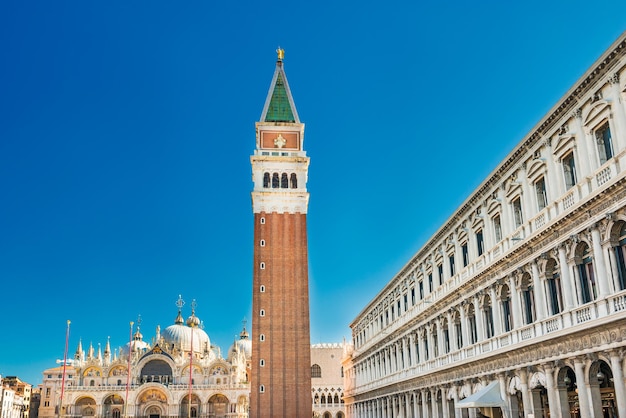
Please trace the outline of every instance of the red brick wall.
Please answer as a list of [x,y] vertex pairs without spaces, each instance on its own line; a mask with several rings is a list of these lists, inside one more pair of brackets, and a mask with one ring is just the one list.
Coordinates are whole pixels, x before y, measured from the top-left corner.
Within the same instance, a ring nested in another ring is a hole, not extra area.
[[[253,298],[252,327],[252,366],[250,408],[250,418],[296,417],[309,418],[312,412],[310,367],[310,340],[306,214],[293,214],[261,213],[254,216]],[[259,393],[260,384],[265,386],[265,393]],[[265,359],[265,366],[260,368],[260,359]],[[260,341],[260,334],[265,334],[265,342]],[[260,316],[260,309],[265,310],[265,317]],[[265,247],[260,246],[260,240],[265,240]],[[261,285],[265,286],[265,292],[260,292]],[[265,269],[260,268],[261,262],[265,263]],[[263,217],[266,224],[260,223]]]

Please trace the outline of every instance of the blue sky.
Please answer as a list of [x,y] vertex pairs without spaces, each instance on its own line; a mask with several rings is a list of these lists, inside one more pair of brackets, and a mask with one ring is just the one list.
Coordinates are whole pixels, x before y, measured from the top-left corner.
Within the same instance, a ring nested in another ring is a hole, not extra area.
[[108,335],[114,348],[127,343],[128,323],[142,315],[142,333],[149,339],[158,323],[163,328],[174,322],[178,294],[188,301],[182,313],[188,317],[192,298],[211,340],[226,350],[241,329],[243,317],[250,319],[252,256],[251,167],[248,159],[255,146],[254,122],[259,119],[273,73],[278,45],[286,50],[285,69],[301,120],[306,123],[305,146],[311,159],[308,188],[311,194],[308,218],[312,342],[339,342],[350,335],[348,325],[363,307],[617,37],[626,29],[626,1],[544,1],[340,2],[323,0],[314,2],[111,1],[7,2],[0,3],[0,275],[3,314],[0,318],[0,375],[18,375],[31,383],[40,383],[42,371],[63,356],[66,319],[71,319],[70,354],[82,337],[83,345],[105,343]]

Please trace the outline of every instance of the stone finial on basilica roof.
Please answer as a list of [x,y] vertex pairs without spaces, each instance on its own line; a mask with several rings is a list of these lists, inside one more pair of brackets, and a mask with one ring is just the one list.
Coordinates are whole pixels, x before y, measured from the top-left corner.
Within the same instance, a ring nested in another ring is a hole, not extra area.
[[79,339],[79,341],[75,354],[74,358],[77,360],[81,360],[84,354],[83,352],[82,343],[82,339]]

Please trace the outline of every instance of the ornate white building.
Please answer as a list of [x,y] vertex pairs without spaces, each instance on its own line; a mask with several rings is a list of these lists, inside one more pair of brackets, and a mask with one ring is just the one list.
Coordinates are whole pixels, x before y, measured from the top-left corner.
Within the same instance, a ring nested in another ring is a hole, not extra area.
[[335,343],[323,343],[311,345],[311,380],[313,407],[313,418],[345,418],[345,406],[343,398],[343,371],[341,363],[345,350],[345,341],[343,344]]
[[[199,326],[200,322],[193,311],[185,323],[179,309],[175,322],[161,332],[158,326],[152,343],[145,342],[138,326],[131,340],[118,352],[112,352],[108,340],[103,353],[91,345],[85,353],[80,342],[73,359],[69,361],[64,373],[62,366],[44,371],[39,412],[39,418],[66,417],[87,417],[94,416],[108,418],[135,417],[155,418],[176,417],[205,417],[209,418],[230,417],[243,418],[248,417],[250,359],[251,355],[251,342],[245,327],[224,358],[218,348],[211,345],[209,335]],[[65,388],[60,390],[64,380]]]
[[626,388],[624,380],[626,329],[626,32],[616,41],[511,152],[351,323],[353,348],[344,360],[346,405],[348,417],[475,417],[480,413],[493,417],[626,417]]

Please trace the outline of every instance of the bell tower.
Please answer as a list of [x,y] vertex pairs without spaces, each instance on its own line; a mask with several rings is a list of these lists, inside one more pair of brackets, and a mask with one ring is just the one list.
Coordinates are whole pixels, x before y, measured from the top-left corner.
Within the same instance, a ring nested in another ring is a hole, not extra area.
[[256,148],[251,158],[253,181],[252,202],[254,217],[252,344],[252,357],[250,411],[250,418],[310,417],[312,412],[308,272],[307,228],[306,219],[309,195],[306,188],[309,160],[303,147],[304,124],[300,122],[283,67],[284,51],[278,48],[278,59],[260,121],[256,123]]

